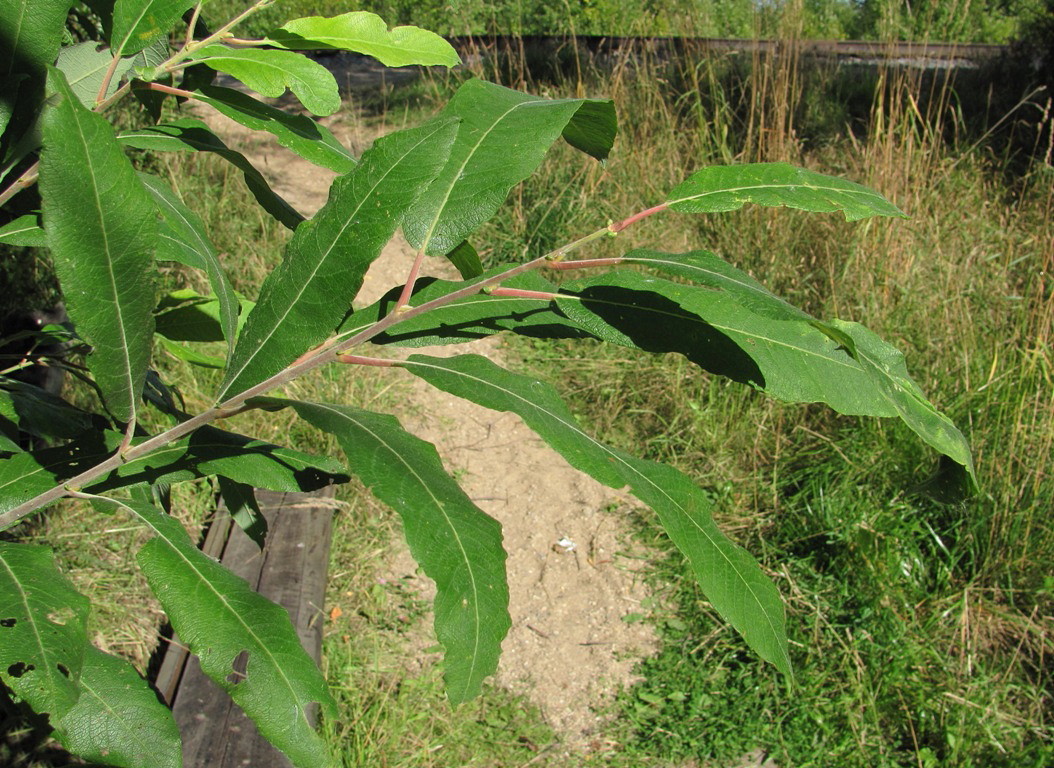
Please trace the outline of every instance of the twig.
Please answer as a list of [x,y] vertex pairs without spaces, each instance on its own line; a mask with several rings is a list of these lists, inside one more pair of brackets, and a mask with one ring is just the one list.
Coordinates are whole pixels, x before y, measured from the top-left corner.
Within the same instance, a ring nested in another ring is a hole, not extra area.
[[[0,530],[4,530],[32,512],[61,498],[79,493],[79,489],[108,474],[125,463],[135,460],[182,438],[210,422],[255,408],[249,401],[287,384],[314,369],[339,359],[349,349],[374,338],[395,325],[480,292],[520,274],[551,265],[553,260],[593,240],[614,234],[611,225],[525,263],[510,268],[499,274],[476,282],[415,307],[404,307],[402,311],[393,311],[370,326],[343,340],[337,337],[260,383],[122,452],[118,451],[100,463],[0,515]],[[621,229],[663,208],[658,206],[623,220]],[[344,357],[359,362],[370,359],[350,355]]]
[[20,175],[18,179],[2,192],[0,192],[0,206],[2,206],[18,193],[36,183],[39,175],[39,161],[36,162]]

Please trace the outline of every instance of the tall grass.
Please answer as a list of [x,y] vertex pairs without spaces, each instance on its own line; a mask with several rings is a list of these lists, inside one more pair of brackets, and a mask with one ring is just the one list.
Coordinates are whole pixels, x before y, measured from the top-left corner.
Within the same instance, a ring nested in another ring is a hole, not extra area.
[[[635,358],[624,350],[533,343],[519,350],[525,362],[558,381],[575,409],[601,436],[643,455],[673,462],[712,489],[723,525],[761,557],[787,597],[799,686],[791,693],[713,615],[677,556],[661,557],[655,568],[656,621],[665,635],[664,651],[640,666],[646,680],[624,694],[614,730],[626,765],[697,759],[729,760],[757,745],[774,754],[779,765],[1047,765],[1054,756],[1051,714],[1054,532],[1049,513],[1054,506],[1054,391],[1051,272],[1054,267],[1054,170],[1042,151],[1023,165],[988,130],[1005,116],[992,112],[982,124],[965,111],[959,76],[890,66],[871,73],[812,69],[796,55],[792,28],[783,54],[742,60],[693,56],[671,61],[628,48],[600,69],[583,60],[568,80],[531,80],[531,66],[499,65],[481,74],[498,77],[516,70],[515,84],[554,95],[612,96],[620,112],[620,147],[605,168],[595,168],[563,148],[511,201],[478,244],[496,259],[533,255],[663,199],[666,190],[702,164],[733,161],[786,160],[858,180],[891,197],[912,219],[855,224],[783,210],[751,209],[716,218],[667,217],[601,246],[613,253],[637,245],[713,249],[813,313],[862,321],[905,351],[911,374],[972,440],[982,490],[966,502],[943,505],[915,492],[933,469],[936,458],[898,423],[839,417],[818,407],[784,405],[692,370],[680,358]],[[641,513],[639,534],[668,552],[653,520]],[[1013,119],[1050,119],[1035,104],[1021,106]]]

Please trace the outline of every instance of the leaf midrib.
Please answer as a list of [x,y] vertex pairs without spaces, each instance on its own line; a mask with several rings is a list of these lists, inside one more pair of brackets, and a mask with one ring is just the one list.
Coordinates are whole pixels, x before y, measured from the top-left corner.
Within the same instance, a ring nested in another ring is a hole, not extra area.
[[272,324],[271,328],[263,338],[257,342],[255,349],[235,373],[229,375],[230,385],[224,388],[220,395],[221,398],[226,395],[230,388],[244,372],[251,362],[258,357],[264,347],[276,333],[310,285],[312,285],[315,277],[349,227],[355,222],[356,216],[365,204],[370,200],[377,189],[408,155],[434,136],[438,130],[430,131],[401,154],[398,160],[390,164],[383,174],[362,197],[352,212],[344,217],[344,221],[339,230],[331,239],[325,250],[316,261],[308,279],[304,280],[299,290],[288,303],[284,311]]
[[[254,630],[252,626],[246,623],[239,613],[227,599],[226,595],[214,587],[212,583],[159,526],[153,524],[146,515],[115,498],[106,500],[115,502],[128,509],[154,530],[158,538],[165,542],[171,551],[177,554],[205,586],[213,593],[253,640],[262,654],[269,660],[290,693],[300,718],[310,727],[306,714],[306,707],[301,706],[298,692],[286,674],[282,666],[271,652],[267,645]],[[159,515],[164,513],[155,512]]]
[[[312,405],[335,415],[339,418],[345,419],[370,435],[393,455],[413,476],[431,499],[442,515],[453,535],[460,551],[468,573],[473,598],[472,603],[474,617],[473,628],[473,651],[471,655],[471,665],[468,677],[469,682],[475,678],[477,662],[481,643],[481,622],[479,610],[480,596],[472,561],[462,541],[460,534],[447,513],[445,507],[432,491],[430,486],[411,464],[382,437],[360,421],[356,420],[349,414],[322,403],[313,403]],[[466,682],[466,691],[471,683]]]
[[[22,586],[22,582],[11,568],[5,557],[0,556],[0,562],[9,575],[17,590],[23,605],[27,619],[32,627],[33,636],[36,641],[39,657],[48,680],[67,680],[59,674],[57,667],[53,669],[53,665],[48,662],[49,656],[43,644],[42,635],[34,612],[31,607],[26,590]],[[51,687],[58,690],[58,686],[53,683]]]
[[[681,198],[668,200],[667,205],[672,206],[679,203],[701,199],[707,196],[761,189],[786,189],[794,187],[803,187],[817,191],[835,192],[863,197],[881,198],[876,194],[867,190],[859,190],[830,186],[822,186],[804,182],[797,183],[783,183],[748,185],[733,187],[725,187],[715,190],[711,190]],[[749,200],[735,200],[741,205],[753,202]],[[784,203],[784,207],[798,207],[792,203]]]
[[536,99],[517,103],[505,111],[487,128],[483,131],[478,140],[471,148],[458,168],[457,173],[453,175],[442,197],[442,203],[438,208],[425,237],[422,242],[421,250],[427,253],[428,248],[434,236],[436,228],[449,201],[453,191],[468,164],[475,155],[479,147],[488,136],[496,129],[498,125],[517,109],[527,106],[546,103],[555,104],[561,100],[553,101]]

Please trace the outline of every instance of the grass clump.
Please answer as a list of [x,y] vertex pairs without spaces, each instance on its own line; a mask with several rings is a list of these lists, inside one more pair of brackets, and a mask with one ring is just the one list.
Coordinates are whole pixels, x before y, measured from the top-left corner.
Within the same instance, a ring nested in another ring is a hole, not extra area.
[[[501,259],[534,254],[663,199],[666,191],[701,164],[745,160],[784,160],[859,180],[891,197],[912,220],[857,224],[782,210],[752,209],[725,216],[654,218],[588,256],[616,255],[640,242],[669,250],[712,249],[814,315],[860,320],[904,351],[915,380],[972,440],[982,490],[964,503],[940,504],[920,493],[935,459],[905,426],[889,422],[841,417],[821,407],[778,404],[747,389],[699,373],[678,357],[643,357],[627,350],[533,341],[517,347],[527,363],[562,388],[574,411],[598,436],[638,455],[673,463],[713,491],[722,526],[759,557],[786,595],[797,680],[791,690],[719,621],[651,519],[638,519],[640,535],[662,552],[652,576],[657,598],[651,617],[664,637],[663,651],[639,666],[645,680],[622,694],[611,736],[621,747],[605,764],[725,764],[759,746],[781,765],[895,766],[1048,765],[1054,757],[1050,655],[1054,650],[1054,602],[1051,591],[1054,415],[1051,272],[1054,267],[1054,200],[1050,159],[1042,151],[1014,157],[993,126],[1005,115],[963,112],[958,80],[891,68],[874,73],[869,101],[827,107],[851,116],[841,129],[808,106],[818,97],[800,87],[810,83],[828,97],[843,86],[787,57],[750,63],[619,61],[609,74],[588,72],[571,82],[529,83],[533,91],[613,96],[619,109],[621,150],[600,170],[560,153],[541,168],[479,241]],[[1042,112],[1023,102],[1009,122],[1037,120],[1028,131],[1046,131]]]

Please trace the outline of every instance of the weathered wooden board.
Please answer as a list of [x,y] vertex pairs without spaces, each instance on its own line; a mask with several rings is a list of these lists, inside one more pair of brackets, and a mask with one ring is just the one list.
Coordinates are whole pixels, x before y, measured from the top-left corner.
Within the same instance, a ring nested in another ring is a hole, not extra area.
[[[215,536],[211,530],[202,549],[220,558],[224,565],[246,580],[263,595],[287,609],[305,648],[317,662],[321,653],[323,610],[332,522],[332,487],[311,494],[257,492],[259,504],[268,522],[267,544],[262,552],[238,527],[217,522]],[[158,688],[170,703],[183,738],[184,768],[289,768],[289,761],[260,736],[255,726],[222,690],[202,673],[196,659],[181,649],[175,637],[158,674]]]

